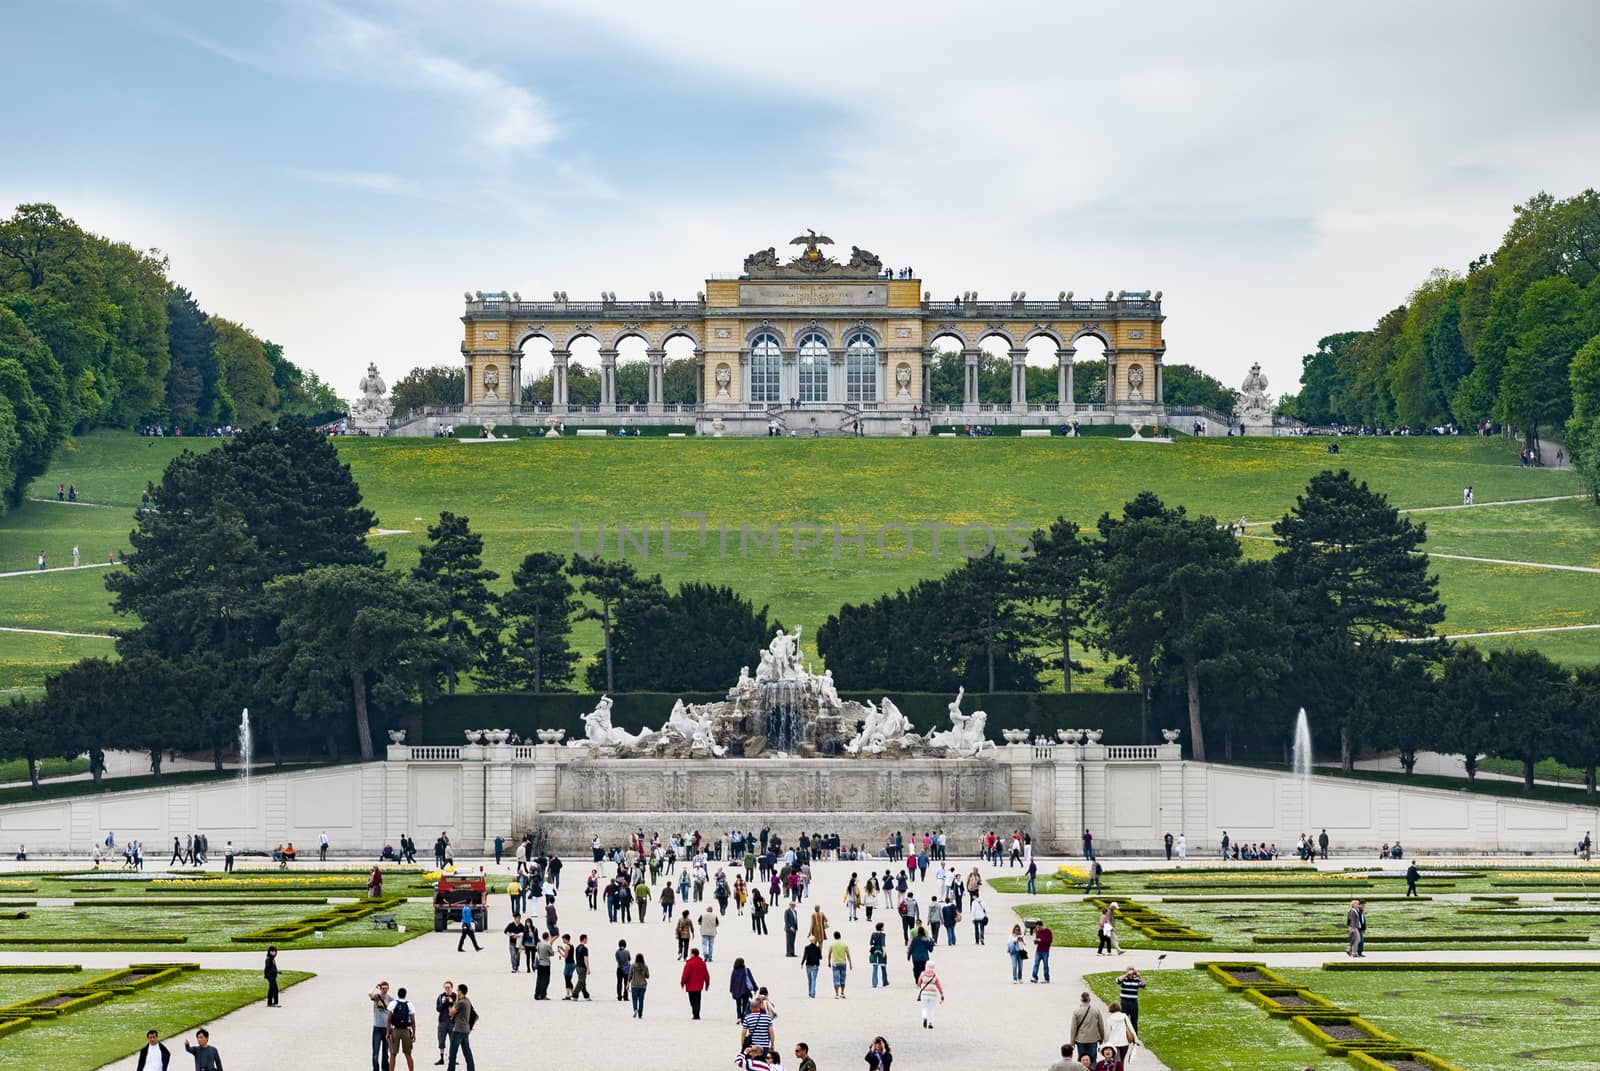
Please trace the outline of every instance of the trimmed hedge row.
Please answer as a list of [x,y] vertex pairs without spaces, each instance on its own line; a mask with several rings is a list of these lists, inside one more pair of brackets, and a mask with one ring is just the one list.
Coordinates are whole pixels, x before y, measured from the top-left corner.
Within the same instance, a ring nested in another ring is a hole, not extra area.
[[186,935],[72,935],[68,936],[34,936],[28,937],[0,936],[0,945],[60,945],[67,946],[90,945],[122,945],[129,944],[152,945],[186,943]]
[[342,904],[325,911],[244,934],[234,935],[230,940],[242,943],[271,942],[288,942],[312,935],[315,931],[323,930],[368,916],[380,910],[391,909],[403,903],[404,897],[388,897],[381,899]]
[[[1588,934],[1558,933],[1513,934],[1507,933],[1488,933],[1470,934],[1453,933],[1447,934],[1391,935],[1370,936],[1365,938],[1365,944],[1380,944],[1485,943],[1489,944],[1533,942],[1583,943],[1588,941]],[[1345,944],[1347,935],[1315,935],[1257,934],[1252,937],[1253,943],[1281,945],[1286,944]]]
[[[600,695],[587,693],[476,693],[442,696],[403,717],[414,743],[434,745],[463,744],[463,730],[489,727],[510,729],[530,738],[537,729],[565,729],[574,739],[583,736],[582,716],[594,709]],[[963,704],[966,709],[985,709],[989,736],[998,741],[1003,729],[1022,729],[1054,739],[1057,728],[1104,728],[1104,744],[1139,744],[1140,720],[1139,697],[1132,693],[1008,693],[968,694]],[[724,700],[725,692],[684,693],[632,692],[613,694],[612,724],[632,731],[660,727],[678,697],[690,704]],[[947,708],[952,696],[946,693],[851,692],[840,693],[846,699],[879,701],[886,693],[919,730],[947,724]]]
[[[1336,1015],[1300,1014],[1292,1017],[1290,1022],[1297,1031],[1332,1055],[1346,1055],[1353,1051],[1390,1051],[1409,1050],[1400,1039],[1380,1029],[1358,1015],[1350,1014]],[[1337,1038],[1323,1030],[1324,1026],[1338,1026],[1352,1028],[1361,1032],[1364,1037],[1352,1039]]]
[[0,912],[0,920],[21,920],[29,917],[27,912],[23,911],[15,912]]
[[[198,969],[198,963],[181,964],[135,964],[94,978],[83,984],[39,995],[22,1002],[0,1007],[0,1036],[21,1029],[37,1019],[51,1019],[103,1003],[146,987],[173,979],[183,972]],[[62,969],[75,971],[80,968],[73,966]]]
[[[1156,912],[1145,905],[1129,900],[1119,901],[1115,915],[1128,921],[1133,927],[1152,939],[1171,941],[1210,942],[1212,938]],[[1103,910],[1113,902],[1108,898],[1096,898],[1090,901]]]
[[[1240,990],[1268,985],[1284,988],[1294,988],[1294,984],[1257,961],[1198,961],[1193,964],[1194,969],[1206,971],[1212,978],[1230,990]],[[1243,981],[1233,976],[1233,971],[1250,972],[1261,975],[1262,981]]]
[[1522,972],[1531,971],[1572,971],[1577,972],[1600,971],[1600,963],[1519,961],[1487,962],[1445,961],[1441,962],[1397,961],[1363,963],[1345,960],[1326,961],[1320,969],[1334,971],[1379,971],[1402,970]]
[[[1355,1015],[1353,1011],[1343,1008],[1303,987],[1265,986],[1258,985],[1242,989],[1242,994],[1245,998],[1268,1012],[1273,1018],[1291,1018],[1298,1015],[1321,1014]],[[1284,1004],[1278,999],[1286,996],[1299,999],[1299,1004]]]
[[[1206,904],[1229,903],[1325,904],[1347,902],[1348,898],[1341,895],[1327,895],[1317,896],[1305,895],[1283,896],[1253,895],[1236,896],[1219,894],[1211,896],[1185,895],[1173,896],[1161,896],[1160,903],[1183,903]],[[1407,897],[1403,894],[1363,895],[1362,902],[1427,901],[1435,899],[1431,896]]]
[[162,907],[181,906],[270,906],[274,905],[303,906],[325,904],[329,897],[287,897],[279,898],[244,896],[186,897],[175,896],[161,896],[158,901],[147,898],[81,898],[74,901],[76,907],[149,907],[157,903]]
[[1421,1064],[1435,1071],[1463,1071],[1458,1066],[1444,1060],[1425,1050],[1410,1050],[1383,1052],[1376,1055],[1364,1050],[1356,1050],[1347,1054],[1347,1058],[1362,1071],[1394,1071],[1394,1065],[1378,1057],[1401,1058]]
[[80,972],[83,968],[79,965],[64,965],[31,964],[27,965],[0,965],[0,974],[27,974]]

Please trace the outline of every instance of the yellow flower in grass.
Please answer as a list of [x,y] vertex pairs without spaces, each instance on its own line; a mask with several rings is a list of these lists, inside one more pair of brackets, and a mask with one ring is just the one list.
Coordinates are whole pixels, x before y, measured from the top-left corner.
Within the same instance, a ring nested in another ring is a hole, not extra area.
[[1074,865],[1062,864],[1057,867],[1057,874],[1063,881],[1088,881],[1089,874],[1084,868]]

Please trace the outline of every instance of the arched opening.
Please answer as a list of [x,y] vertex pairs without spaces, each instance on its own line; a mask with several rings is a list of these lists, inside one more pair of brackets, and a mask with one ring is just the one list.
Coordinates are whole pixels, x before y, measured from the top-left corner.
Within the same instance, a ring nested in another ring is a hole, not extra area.
[[819,333],[811,332],[801,337],[797,346],[798,400],[802,403],[828,402],[829,352],[826,338]]
[[777,404],[781,401],[780,393],[782,366],[781,346],[776,335],[769,332],[764,332],[751,339],[749,362],[749,401],[760,404]]
[[1074,400],[1076,404],[1103,404],[1106,400],[1106,345],[1098,336],[1087,334],[1079,337],[1069,345],[1076,350],[1074,357]]
[[572,406],[598,406],[601,395],[599,340],[590,335],[582,335],[571,340],[568,347],[570,353],[567,378],[568,404]]
[[879,401],[878,380],[878,353],[875,339],[868,332],[857,332],[847,337],[845,355],[845,398],[848,403],[872,403]]
[[695,360],[695,341],[684,334],[667,338],[663,347],[665,354],[663,369],[663,403],[667,405],[695,405],[698,371]]
[[616,347],[616,361],[615,402],[624,405],[646,405],[649,400],[649,369],[646,339],[636,335],[629,335],[618,340]]
[[929,378],[928,397],[930,406],[949,406],[959,408],[964,402],[963,384],[965,371],[965,339],[948,333],[934,336],[927,345],[932,354],[929,364]]
[[553,402],[554,388],[554,363],[552,355],[553,345],[549,339],[538,335],[532,335],[521,344],[521,382],[518,396],[523,404],[549,405]]
[[978,374],[979,403],[1008,405],[1011,400],[1011,374],[1010,341],[1002,335],[990,334],[979,340],[978,347],[980,351]]
[[1030,403],[1052,405],[1059,401],[1060,393],[1057,352],[1060,347],[1054,338],[1040,334],[1032,337],[1025,345],[1027,355],[1025,364],[1026,386],[1026,401]]

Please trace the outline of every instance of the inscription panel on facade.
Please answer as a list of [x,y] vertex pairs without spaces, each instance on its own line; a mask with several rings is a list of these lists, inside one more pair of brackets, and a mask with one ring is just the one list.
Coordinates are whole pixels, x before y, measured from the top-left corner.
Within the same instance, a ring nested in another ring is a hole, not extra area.
[[739,283],[740,306],[887,306],[888,287],[881,283]]

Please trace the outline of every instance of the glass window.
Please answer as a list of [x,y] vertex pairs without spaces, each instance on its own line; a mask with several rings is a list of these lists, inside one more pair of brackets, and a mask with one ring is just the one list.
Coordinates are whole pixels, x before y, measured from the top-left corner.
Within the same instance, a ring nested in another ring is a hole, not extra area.
[[752,340],[750,351],[750,401],[776,403],[780,400],[781,351],[777,337],[769,333],[762,333]]
[[825,338],[816,332],[801,337],[798,349],[799,401],[804,402],[826,402],[828,398],[829,354]]
[[852,335],[846,342],[846,400],[852,402],[872,402],[877,400],[877,353],[873,338],[864,332]]

